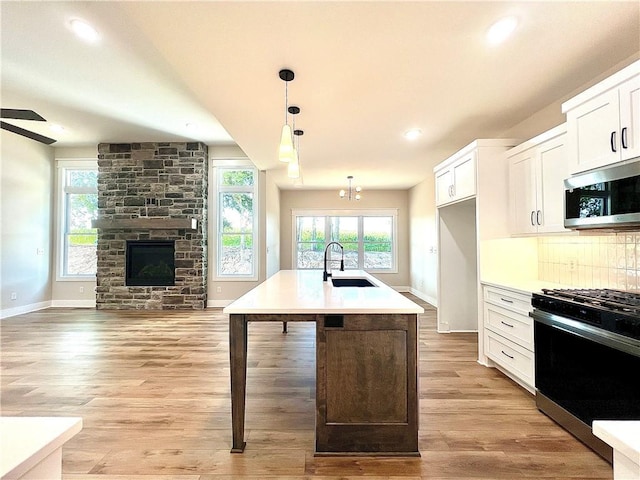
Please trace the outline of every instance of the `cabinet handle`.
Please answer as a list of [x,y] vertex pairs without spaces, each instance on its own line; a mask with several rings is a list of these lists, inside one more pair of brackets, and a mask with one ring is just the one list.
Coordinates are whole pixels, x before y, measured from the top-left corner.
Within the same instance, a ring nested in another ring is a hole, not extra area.
[[623,149],[627,149],[628,148],[627,139],[627,127],[623,127],[621,131],[621,144]]
[[610,143],[611,149],[613,153],[616,153],[617,151],[615,147],[615,131],[612,131],[611,134],[610,139]]
[[507,303],[511,304],[514,302],[511,300],[500,297],[500,300]]
[[450,185],[449,188],[449,196],[452,197],[453,197],[453,185]]
[[506,323],[507,322],[501,321],[501,325],[502,324],[511,328],[514,328],[514,325]]
[[533,226],[535,226],[535,221],[534,217],[535,215],[535,211],[531,211],[530,219],[532,227]]
[[541,220],[541,214],[542,214],[541,210],[538,210],[536,214],[536,219],[537,225],[542,225]]
[[454,197],[455,197],[455,185],[451,185],[451,196]]
[[501,349],[501,353],[511,359],[514,359],[514,356],[512,356],[506,353],[502,350]]

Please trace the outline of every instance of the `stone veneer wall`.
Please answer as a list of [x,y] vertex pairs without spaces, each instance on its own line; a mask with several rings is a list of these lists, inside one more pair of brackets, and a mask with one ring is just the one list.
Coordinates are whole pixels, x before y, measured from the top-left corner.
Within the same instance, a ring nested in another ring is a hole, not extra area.
[[[98,152],[98,222],[113,222],[110,226],[98,229],[96,305],[98,309],[205,309],[207,301],[207,146],[201,143],[171,143],[99,144]],[[175,240],[175,286],[125,286],[126,240]],[[162,227],[162,219],[187,220],[192,218],[198,219],[198,229]],[[129,222],[119,227],[117,221]]]

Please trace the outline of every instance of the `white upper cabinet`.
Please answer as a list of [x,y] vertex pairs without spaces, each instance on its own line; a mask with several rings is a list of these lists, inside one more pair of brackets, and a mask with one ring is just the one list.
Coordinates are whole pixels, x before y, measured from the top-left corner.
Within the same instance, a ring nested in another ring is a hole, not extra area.
[[515,155],[509,158],[509,182],[510,200],[509,205],[511,222],[511,232],[514,234],[537,233],[537,229],[535,216],[537,211],[535,167],[535,153],[532,149]]
[[476,194],[476,161],[475,152],[471,152],[452,162],[442,166],[441,168],[436,167],[435,174],[436,205],[438,206],[471,197]]
[[631,159],[640,155],[640,61],[638,61],[563,104],[561,109],[567,116],[567,124],[569,155],[569,173],[574,174]]
[[619,88],[620,104],[621,133],[620,133],[621,159],[626,160],[640,156],[640,74],[630,81],[626,82]]
[[568,177],[566,134],[566,125],[564,124],[540,135],[508,151],[507,155],[509,164],[509,200],[511,233],[517,235],[521,234],[562,232],[567,230],[564,227],[564,179]]

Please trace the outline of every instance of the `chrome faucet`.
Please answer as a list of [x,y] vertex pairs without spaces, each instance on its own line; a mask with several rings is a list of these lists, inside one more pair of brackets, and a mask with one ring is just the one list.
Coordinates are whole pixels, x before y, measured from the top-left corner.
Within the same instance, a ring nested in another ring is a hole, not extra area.
[[324,262],[323,281],[326,282],[329,276],[333,275],[327,271],[327,262],[331,261],[327,256],[329,248],[334,244],[338,246],[341,250],[340,271],[344,271],[344,248],[339,242],[333,241],[326,245],[324,253]]

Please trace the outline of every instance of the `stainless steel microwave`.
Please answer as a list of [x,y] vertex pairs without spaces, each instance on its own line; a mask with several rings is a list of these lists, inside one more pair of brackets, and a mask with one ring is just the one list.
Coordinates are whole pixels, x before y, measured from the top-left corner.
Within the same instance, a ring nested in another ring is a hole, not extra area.
[[565,214],[564,227],[572,229],[588,229],[607,228],[611,229],[626,228],[640,228],[640,160],[631,163],[600,169],[571,177],[565,181]]

